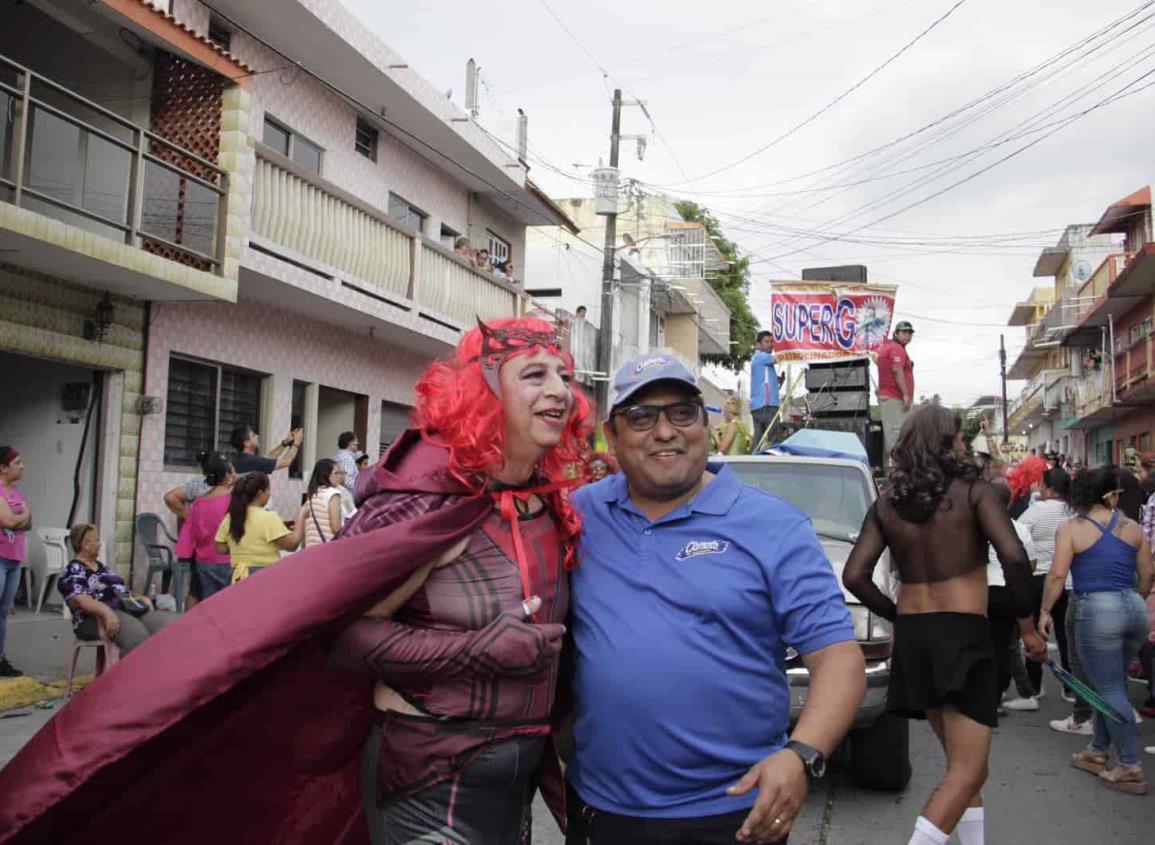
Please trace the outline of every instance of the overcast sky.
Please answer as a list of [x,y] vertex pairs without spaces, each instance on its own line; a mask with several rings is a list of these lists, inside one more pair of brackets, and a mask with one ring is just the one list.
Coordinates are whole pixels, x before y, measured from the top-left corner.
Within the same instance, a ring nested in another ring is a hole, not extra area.
[[[651,138],[644,162],[637,161],[632,143],[622,146],[622,175],[700,202],[718,213],[727,234],[752,256],[751,304],[767,324],[770,280],[798,278],[803,267],[842,263],[867,263],[872,281],[898,281],[897,318],[909,318],[918,330],[911,346],[919,392],[961,403],[998,391],[997,338],[1005,331],[1012,361],[1022,343],[1023,330],[1004,326],[1014,303],[1030,294],[1034,259],[1069,223],[1095,221],[1110,203],[1149,183],[1153,90],[1136,90],[1155,81],[1155,5],[1134,0],[965,0],[952,11],[958,0],[589,0],[497,0],[395,5],[369,0],[342,0],[421,74],[462,102],[467,58],[483,66],[482,124],[511,141],[517,107],[530,115],[531,176],[555,197],[590,195],[587,166],[608,155],[611,89],[645,101],[654,124],[636,107],[624,110],[622,132]],[[883,152],[803,178],[898,139],[1011,82],[1142,5],[1151,6],[1099,39],[970,109]],[[773,141],[842,95],[947,13],[921,40],[810,123],[746,162],[726,167]],[[1036,145],[930,200],[931,195],[1035,141]],[[1137,92],[1066,123],[1120,90]],[[815,241],[833,234],[871,242]],[[966,154],[1001,139],[976,157]],[[889,220],[881,218],[926,199]]]

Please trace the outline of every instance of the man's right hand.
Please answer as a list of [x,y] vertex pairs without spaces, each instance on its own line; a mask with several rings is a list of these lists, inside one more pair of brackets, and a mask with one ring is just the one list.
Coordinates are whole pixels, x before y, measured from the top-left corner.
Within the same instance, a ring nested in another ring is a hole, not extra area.
[[909,411],[912,406],[912,398],[908,396],[903,399],[904,410]]
[[1036,631],[1022,633],[1021,636],[1026,656],[1033,661],[1041,663],[1047,658],[1047,641]]

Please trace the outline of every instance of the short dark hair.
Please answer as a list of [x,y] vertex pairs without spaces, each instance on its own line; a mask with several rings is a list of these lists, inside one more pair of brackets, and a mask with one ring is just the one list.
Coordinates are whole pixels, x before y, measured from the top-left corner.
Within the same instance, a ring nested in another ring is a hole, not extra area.
[[1051,469],[1046,470],[1043,475],[1043,484],[1048,488],[1054,491],[1060,499],[1066,499],[1070,491],[1070,478],[1067,472],[1060,467],[1056,467]]
[[237,452],[243,451],[245,443],[254,432],[254,429],[248,425],[240,425],[233,429],[230,439],[230,443]]
[[756,342],[759,343],[764,339],[768,337],[772,337],[772,332],[765,330],[759,332],[756,336]]
[[345,431],[340,434],[338,438],[338,445],[339,449],[346,449],[351,442],[358,441],[358,438],[355,432],[349,431]]

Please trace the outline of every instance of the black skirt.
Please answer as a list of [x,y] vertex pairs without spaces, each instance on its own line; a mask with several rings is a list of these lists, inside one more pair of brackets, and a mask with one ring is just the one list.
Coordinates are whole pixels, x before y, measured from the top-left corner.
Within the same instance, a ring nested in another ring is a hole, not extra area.
[[987,617],[976,614],[950,613],[898,614],[894,628],[894,647],[888,695],[888,709],[897,715],[925,720],[927,710],[940,708],[948,704],[975,721],[994,728],[997,723],[996,700],[997,668]]

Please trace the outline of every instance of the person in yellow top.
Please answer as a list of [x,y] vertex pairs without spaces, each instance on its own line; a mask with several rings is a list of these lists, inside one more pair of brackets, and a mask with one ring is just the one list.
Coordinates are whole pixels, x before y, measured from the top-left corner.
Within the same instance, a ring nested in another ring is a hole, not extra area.
[[723,408],[724,421],[721,427],[713,432],[714,446],[720,454],[729,455],[745,455],[750,453],[752,442],[751,436],[740,417],[741,407],[740,401],[737,396],[732,396],[727,399]]
[[265,509],[271,495],[269,477],[262,472],[251,472],[237,480],[233,486],[228,512],[220,524],[215,539],[218,551],[229,554],[233,568],[232,583],[244,579],[254,571],[277,562],[282,550],[295,551],[301,544],[301,526],[299,522],[291,531],[276,513]]

